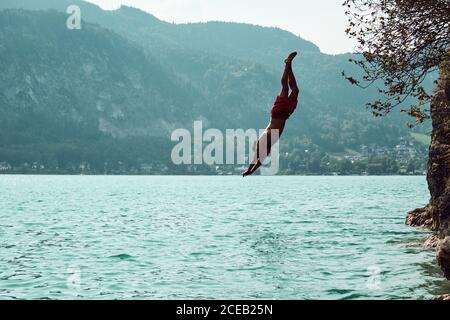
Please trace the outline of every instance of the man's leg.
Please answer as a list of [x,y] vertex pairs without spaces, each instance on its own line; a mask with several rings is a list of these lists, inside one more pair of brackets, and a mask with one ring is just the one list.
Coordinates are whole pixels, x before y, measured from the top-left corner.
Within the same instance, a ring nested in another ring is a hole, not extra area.
[[[279,95],[284,98],[287,98],[289,95],[289,79],[292,74],[293,76],[292,69],[292,60],[297,56],[297,52],[293,51],[295,52],[291,52],[285,60],[285,66],[281,80],[282,88],[282,89]],[[295,78],[294,76],[294,80],[295,82]]]
[[289,94],[289,71],[286,63],[282,76],[281,81],[282,88],[280,93],[279,94],[280,97],[287,98]]
[[288,71],[288,81],[291,91],[291,92],[289,95],[289,99],[293,100],[297,100],[298,99],[299,91],[295,76],[292,69],[292,65],[293,64],[289,63]]

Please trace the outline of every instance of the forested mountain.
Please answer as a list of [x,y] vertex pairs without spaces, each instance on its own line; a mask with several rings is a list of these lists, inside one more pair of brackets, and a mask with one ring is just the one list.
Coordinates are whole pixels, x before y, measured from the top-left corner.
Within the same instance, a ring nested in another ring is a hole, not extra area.
[[[322,54],[315,45],[283,30],[242,24],[216,22],[195,24],[173,24],[161,21],[149,14],[127,6],[115,11],[104,11],[94,5],[80,1],[52,0],[2,0],[0,6],[0,160],[14,165],[37,162],[60,167],[75,167],[82,161],[101,171],[105,164],[117,163],[137,167],[144,163],[169,163],[172,130],[179,127],[191,128],[194,120],[203,120],[204,126],[216,128],[260,128],[266,125],[270,107],[278,90],[283,58],[291,49],[301,52],[294,66],[298,74],[301,91],[299,110],[291,117],[284,140],[287,145],[300,148],[312,147],[323,152],[343,152],[349,149],[358,150],[361,145],[394,146],[402,136],[409,136],[405,118],[397,115],[384,120],[375,119],[363,107],[367,101],[376,97],[376,90],[361,90],[351,86],[340,74],[343,69],[355,73],[359,72],[348,63],[349,54],[333,56]],[[82,30],[66,29],[67,7],[73,4],[80,5],[82,21]]]

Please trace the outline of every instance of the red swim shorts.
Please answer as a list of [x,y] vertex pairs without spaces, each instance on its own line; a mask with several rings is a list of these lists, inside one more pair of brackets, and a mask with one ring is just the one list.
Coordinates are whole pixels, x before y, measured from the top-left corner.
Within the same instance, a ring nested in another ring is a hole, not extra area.
[[291,99],[278,96],[277,96],[274,104],[272,107],[271,112],[271,116],[272,118],[281,119],[287,120],[294,111],[296,108],[298,101],[296,100]]

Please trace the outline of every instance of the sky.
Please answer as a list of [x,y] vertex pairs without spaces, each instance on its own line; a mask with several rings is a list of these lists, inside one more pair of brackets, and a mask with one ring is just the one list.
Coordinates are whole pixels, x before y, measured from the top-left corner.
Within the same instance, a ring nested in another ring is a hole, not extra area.
[[330,54],[335,54],[355,51],[355,40],[350,40],[345,33],[347,22],[342,4],[343,0],[84,0],[96,4],[107,10],[117,9],[122,5],[136,7],[148,12],[165,21],[179,23],[216,21],[239,22],[254,24],[264,26],[277,27],[291,32],[318,45],[322,52]]

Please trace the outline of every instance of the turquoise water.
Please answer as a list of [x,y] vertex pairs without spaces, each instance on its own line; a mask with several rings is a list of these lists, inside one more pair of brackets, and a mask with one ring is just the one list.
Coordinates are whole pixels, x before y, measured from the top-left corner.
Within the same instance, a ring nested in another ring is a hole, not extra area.
[[424,177],[253,177],[245,179],[238,177],[196,177],[66,176],[0,176],[0,299],[55,299],[204,299],[247,299],[425,299],[450,290],[436,265],[433,251],[422,249],[420,243],[428,234],[408,227],[403,224],[406,212],[427,202],[428,194]]

